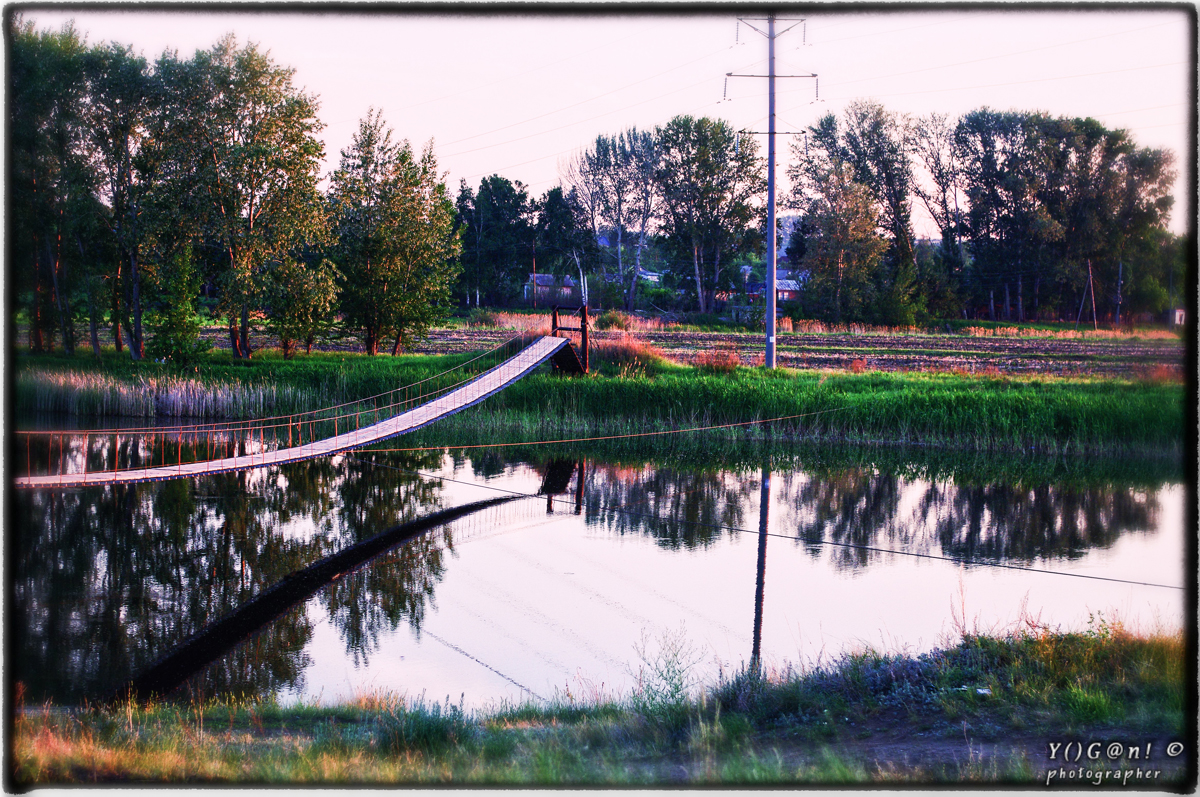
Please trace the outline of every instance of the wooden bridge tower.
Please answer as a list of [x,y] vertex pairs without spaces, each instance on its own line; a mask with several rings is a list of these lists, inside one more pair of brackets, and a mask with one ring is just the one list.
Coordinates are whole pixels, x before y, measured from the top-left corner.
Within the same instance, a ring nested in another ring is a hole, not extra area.
[[[552,307],[552,336],[559,337],[561,332],[578,332],[580,337],[577,349],[574,343],[565,346],[553,355],[551,361],[554,368],[567,373],[589,373],[589,336],[588,331],[589,323],[587,306],[569,307],[556,306]],[[560,323],[560,311],[570,317],[578,314],[579,327],[565,326]]]

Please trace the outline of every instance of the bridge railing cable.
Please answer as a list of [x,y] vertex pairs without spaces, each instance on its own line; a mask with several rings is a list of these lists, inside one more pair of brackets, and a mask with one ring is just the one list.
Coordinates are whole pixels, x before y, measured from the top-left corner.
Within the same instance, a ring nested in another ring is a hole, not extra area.
[[263,455],[272,450],[302,446],[380,422],[437,399],[471,382],[511,356],[528,338],[520,334],[491,349],[426,378],[370,396],[312,410],[255,419],[166,426],[71,430],[19,430],[14,433],[24,457],[24,475],[66,475],[185,465],[236,457]]

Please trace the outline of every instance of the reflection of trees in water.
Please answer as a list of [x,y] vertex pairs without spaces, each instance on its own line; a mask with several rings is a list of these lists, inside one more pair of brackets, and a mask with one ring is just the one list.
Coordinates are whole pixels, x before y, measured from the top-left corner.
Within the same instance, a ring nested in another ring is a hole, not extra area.
[[1123,533],[1149,531],[1158,525],[1159,502],[1154,494],[1126,488],[1106,486],[1059,488],[1049,485],[1027,488],[997,485],[959,487],[940,498],[933,529],[945,555],[963,558],[991,560],[1033,560],[1039,558],[1079,558],[1091,548],[1110,548]]
[[1109,548],[1123,533],[1148,531],[1156,528],[1159,504],[1153,493],[1114,485],[1060,487],[1048,484],[1031,487],[1004,484],[958,485],[951,482],[928,483],[864,469],[853,469],[834,473],[794,474],[785,480],[784,493],[789,512],[784,521],[815,558],[825,547],[832,562],[839,568],[863,567],[887,554],[850,547],[835,547],[821,542],[847,546],[869,546],[987,561],[1030,561],[1040,558],[1078,558],[1094,547]]
[[740,527],[757,491],[758,482],[721,471],[681,472],[649,465],[633,468],[589,463],[585,507],[588,523],[601,522],[617,533],[640,533],[653,536],[659,545],[669,549],[707,547],[724,533],[723,527]]
[[[268,532],[262,512],[252,506],[257,496],[240,485],[239,475],[206,478],[201,489],[212,497],[199,500],[191,482],[179,481],[62,492],[15,493],[19,521],[15,544],[13,607],[14,659],[18,679],[25,681],[32,697],[53,695],[59,701],[97,696],[168,651],[175,644],[320,552],[320,541],[285,540]],[[277,677],[279,683],[296,682],[304,665],[297,648],[280,648],[275,667],[258,668],[233,662],[212,677],[211,688],[254,689]],[[270,631],[278,639],[306,638],[312,631],[299,619],[289,628]]]
[[[357,665],[377,647],[379,632],[394,629],[406,618],[419,632],[426,604],[444,573],[443,550],[454,548],[449,529],[442,529],[412,541],[373,560],[370,565],[337,580],[321,593],[321,599]],[[338,549],[368,539],[394,525],[440,509],[441,483],[399,470],[437,470],[442,460],[437,452],[410,452],[406,456],[386,458],[378,454],[380,467],[347,456],[347,477],[338,482],[337,493],[341,524]]]
[[[857,468],[819,476],[793,473],[783,480],[783,494],[788,495],[793,517],[785,517],[786,528],[794,528],[797,536],[815,558],[824,547],[820,543],[826,540],[848,545],[874,546],[881,535],[892,542],[909,543],[910,532],[898,519],[902,483],[895,477]],[[853,568],[864,566],[881,554],[870,551],[845,547],[830,547],[829,554],[836,567]]]
[[[321,460],[269,469],[185,480],[60,492],[18,492],[14,494],[13,590],[9,616],[13,631],[13,664],[32,701],[52,696],[61,703],[99,695],[153,662],[183,640],[298,569],[337,550],[436,508],[440,488],[413,475],[346,457],[337,463]],[[371,565],[336,582],[322,597],[351,651],[366,651],[386,621],[393,627],[405,617],[418,624],[443,568],[440,551],[451,543],[448,534],[438,533],[385,555]],[[285,687],[299,687],[308,661],[302,652],[313,631],[303,607],[295,608],[191,680],[193,691],[264,695]],[[389,463],[409,469],[437,467],[437,455],[393,457]]]

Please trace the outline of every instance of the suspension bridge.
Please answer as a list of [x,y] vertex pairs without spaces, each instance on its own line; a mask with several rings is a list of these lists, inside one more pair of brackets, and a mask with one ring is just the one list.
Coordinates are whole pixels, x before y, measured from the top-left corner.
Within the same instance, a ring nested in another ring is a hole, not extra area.
[[[29,489],[54,489],[178,479],[285,464],[334,455],[420,429],[481,402],[524,377],[549,360],[557,370],[573,373],[587,372],[587,308],[580,308],[580,327],[560,326],[556,307],[551,335],[536,339],[513,356],[478,375],[437,387],[437,380],[481,358],[506,352],[513,341],[434,377],[372,397],[314,411],[242,422],[163,427],[55,431],[17,431],[15,437],[24,438],[25,474],[14,479],[15,487]],[[559,332],[581,331],[580,351]],[[98,469],[88,463],[100,461]]]

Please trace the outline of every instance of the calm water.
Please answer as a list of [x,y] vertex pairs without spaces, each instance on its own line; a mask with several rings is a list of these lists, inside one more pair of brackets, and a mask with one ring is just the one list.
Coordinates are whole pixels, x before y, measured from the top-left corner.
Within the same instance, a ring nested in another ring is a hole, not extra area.
[[[1185,583],[1184,490],[1178,477],[1052,479],[1021,474],[987,477],[968,469],[930,472],[916,463],[879,467],[861,458],[834,462],[776,455],[766,465],[670,465],[635,459],[623,464],[594,457],[532,462],[497,454],[365,453],[263,471],[127,487],[14,494],[10,664],[32,701],[77,702],[112,690],[179,644],[301,568],[398,524],[447,507],[512,493],[554,492],[478,512],[383,554],[322,588],[191,678],[185,690],[210,696],[229,693],[331,702],[382,689],[483,706],[500,700],[627,692],[641,660],[669,634],[684,634],[699,661],[695,672],[703,680],[748,661],[757,635],[765,663],[809,662],[863,647],[918,652],[953,638],[957,629],[1003,629],[1027,615],[1064,628],[1086,628],[1090,612],[1143,629],[1182,627],[1184,592],[1083,576],[1181,586]],[[937,556],[986,563],[966,566]]]

